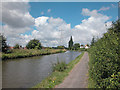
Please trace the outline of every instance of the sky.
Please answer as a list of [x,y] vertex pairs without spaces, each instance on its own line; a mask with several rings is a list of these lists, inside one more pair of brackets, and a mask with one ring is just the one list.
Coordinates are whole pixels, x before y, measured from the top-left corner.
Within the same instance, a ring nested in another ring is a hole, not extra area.
[[91,40],[93,36],[98,37],[100,38],[106,31],[107,33],[107,28],[111,27],[111,25],[112,21],[116,21],[118,17],[118,3],[116,2],[66,2],[2,2],[2,9],[0,10],[1,16],[0,21],[1,19],[0,26],[1,28],[2,26],[2,30],[0,30],[5,36],[7,39],[7,43],[11,46],[13,46],[18,43],[19,44],[23,46],[25,46],[30,40],[35,38],[36,39],[40,40],[41,44],[44,46],[52,46],[50,47],[61,45],[68,46],[68,42],[70,38],[71,35],[73,38],[74,43],[86,44],[90,44]]

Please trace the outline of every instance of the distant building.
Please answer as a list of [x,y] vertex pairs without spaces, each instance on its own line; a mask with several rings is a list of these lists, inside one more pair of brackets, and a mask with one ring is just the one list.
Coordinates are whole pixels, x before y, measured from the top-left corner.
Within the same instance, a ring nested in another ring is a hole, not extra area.
[[80,45],[80,48],[84,48],[84,46],[82,45]]
[[14,47],[9,47],[9,49],[14,49]]
[[23,49],[27,49],[25,46]]
[[90,47],[86,45],[85,44],[85,49],[88,49]]

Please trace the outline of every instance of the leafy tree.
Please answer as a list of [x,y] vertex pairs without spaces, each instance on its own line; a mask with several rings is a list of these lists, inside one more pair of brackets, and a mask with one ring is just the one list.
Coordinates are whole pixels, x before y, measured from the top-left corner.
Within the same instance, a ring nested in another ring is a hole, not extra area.
[[6,42],[6,38],[2,35],[0,35],[0,51],[3,51],[1,52],[7,53],[7,52],[9,48]]
[[32,40],[30,40],[26,46],[27,49],[41,49],[42,47],[40,42],[38,41],[40,40],[34,39]]
[[72,35],[70,39],[70,40],[68,44],[70,45],[68,46],[70,50],[71,50],[73,46],[73,42]]
[[74,47],[75,50],[78,50],[80,48],[80,44],[79,43],[75,43],[73,47]]
[[20,49],[18,48],[23,47],[18,44],[17,43],[14,47],[14,49]]

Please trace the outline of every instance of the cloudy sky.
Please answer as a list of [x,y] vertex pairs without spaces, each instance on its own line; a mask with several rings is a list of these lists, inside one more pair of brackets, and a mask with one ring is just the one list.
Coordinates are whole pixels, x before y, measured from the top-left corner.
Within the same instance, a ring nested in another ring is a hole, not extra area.
[[7,39],[7,43],[12,46],[13,46],[18,43],[19,44],[23,46],[24,46],[32,39],[39,39],[43,46],[52,46],[63,45],[68,46],[68,42],[70,38],[70,36],[73,36],[74,43],[86,44],[90,43],[93,36],[97,37],[101,37],[103,33],[107,32],[106,28],[109,28],[111,24],[111,21],[116,21],[118,17],[118,6],[117,2],[95,2],[97,3],[77,2],[75,3],[71,2],[67,3],[63,2],[36,2],[2,2],[2,6],[0,5],[1,10],[0,11],[1,18],[0,27],[2,27],[2,30],[0,30],[6,37]]

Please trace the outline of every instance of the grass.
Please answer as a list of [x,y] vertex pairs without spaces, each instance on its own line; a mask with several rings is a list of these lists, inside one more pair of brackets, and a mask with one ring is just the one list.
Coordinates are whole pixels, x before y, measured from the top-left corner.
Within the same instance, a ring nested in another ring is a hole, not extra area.
[[60,61],[58,59],[57,63],[53,64],[53,68],[52,66],[54,72],[57,71],[62,72],[67,69],[67,63],[66,65],[65,61],[58,62]]
[[75,65],[76,64],[79,62],[84,53],[83,51],[83,53],[79,55],[76,59],[71,61],[71,62],[66,65],[68,67],[63,71],[62,72],[58,70],[53,71],[53,72],[50,76],[45,79],[40,83],[33,87],[31,88],[53,88],[57,85],[61,83],[63,82],[61,81],[63,81],[65,77],[69,75],[69,73]]
[[2,60],[11,59],[22,58],[27,57],[38,56],[43,55],[47,55],[57,53],[61,53],[67,51],[64,49],[44,49],[40,50],[34,49],[25,49],[27,50],[23,49],[14,49],[13,48],[12,53],[7,53],[9,54],[2,53]]
[[[88,75],[89,76],[88,81],[88,88],[95,88],[95,83],[92,78]],[[88,53],[89,57],[89,67],[91,65],[90,61],[92,60],[91,57],[90,53]],[[90,73],[90,68],[89,71]]]

